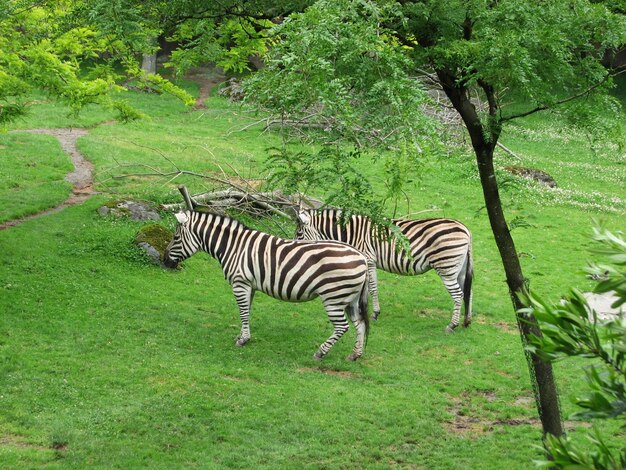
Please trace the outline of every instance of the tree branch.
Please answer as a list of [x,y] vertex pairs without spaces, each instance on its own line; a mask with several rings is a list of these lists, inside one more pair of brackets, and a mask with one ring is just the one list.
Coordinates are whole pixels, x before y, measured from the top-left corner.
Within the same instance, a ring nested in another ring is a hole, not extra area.
[[545,105],[538,106],[528,111],[507,116],[501,117],[499,121],[502,123],[508,121],[519,118],[528,116],[538,112],[550,109],[555,106],[558,106],[588,95],[593,91],[601,86],[610,78],[626,72],[626,68],[615,73],[610,72],[599,82],[588,88],[587,89],[576,94],[558,101],[551,106]]

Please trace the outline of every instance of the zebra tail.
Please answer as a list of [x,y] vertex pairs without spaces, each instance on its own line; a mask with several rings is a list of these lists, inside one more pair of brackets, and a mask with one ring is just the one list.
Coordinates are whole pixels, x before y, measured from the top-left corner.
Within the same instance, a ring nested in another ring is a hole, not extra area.
[[365,337],[366,343],[368,337],[370,325],[370,321],[368,309],[369,294],[368,283],[368,279],[366,278],[361,290],[359,301],[359,307],[360,315],[365,325]]
[[471,313],[472,303],[472,294],[473,272],[472,247],[470,238],[470,243],[467,254],[465,270],[465,276],[463,288],[463,294],[465,314],[466,318]]

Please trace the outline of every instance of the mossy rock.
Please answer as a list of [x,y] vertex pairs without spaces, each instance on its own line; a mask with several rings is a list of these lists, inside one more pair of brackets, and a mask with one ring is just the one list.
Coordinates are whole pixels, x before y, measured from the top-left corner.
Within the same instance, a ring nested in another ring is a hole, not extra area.
[[164,226],[157,224],[146,224],[140,229],[135,238],[135,242],[152,258],[158,263],[162,261],[165,251],[173,236],[172,232]]

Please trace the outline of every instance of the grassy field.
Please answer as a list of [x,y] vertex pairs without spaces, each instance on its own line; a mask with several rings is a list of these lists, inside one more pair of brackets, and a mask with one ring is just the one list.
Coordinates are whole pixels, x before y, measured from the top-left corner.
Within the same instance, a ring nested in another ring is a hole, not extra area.
[[[98,195],[87,202],[0,232],[0,461],[2,468],[312,468],[527,469],[538,456],[541,436],[527,368],[496,249],[483,206],[482,193],[471,154],[464,149],[423,165],[423,173],[410,191],[410,211],[432,209],[427,215],[461,219],[474,232],[475,280],[473,327],[446,336],[443,331],[451,316],[451,300],[434,272],[406,279],[380,272],[381,319],[373,325],[365,355],[357,364],[344,359],[354,346],[352,329],[320,364],[312,360],[312,354],[331,331],[320,303],[287,304],[257,294],[251,314],[252,341],[243,349],[233,346],[239,327],[236,304],[218,263],[198,254],[176,273],[152,266],[132,242],[142,223],[102,217],[95,210],[106,202],[128,195],[157,202],[179,202],[176,184],[184,183],[197,193],[209,184],[190,177],[112,178],[123,173],[186,169],[210,175],[231,167],[247,178],[261,175],[268,149],[280,141],[257,127],[238,132],[256,117],[218,97],[209,98],[206,109],[190,112],[166,96],[129,94],[129,100],[152,115],[151,119],[126,125],[110,123],[108,114],[93,108],[77,118],[68,118],[59,106],[45,102],[15,128],[91,126],[90,133],[77,142],[82,153],[95,164]],[[591,220],[601,218],[609,229],[624,229],[626,160],[622,152],[592,155],[583,136],[567,132],[549,116],[537,116],[507,128],[502,141],[520,157],[498,154],[498,166],[523,165],[550,172],[560,187],[555,191],[500,172],[508,220],[523,220],[530,226],[513,230],[525,273],[535,290],[555,300],[571,285],[587,290],[592,284],[579,272],[589,258]],[[1,133],[0,215],[7,220],[57,204],[70,193],[62,177],[72,166],[52,137]],[[568,399],[584,390],[579,361],[555,366],[565,416],[575,411]],[[571,437],[583,441],[587,425],[566,421]],[[615,442],[623,438],[616,426],[600,424]],[[364,171],[375,175],[376,167],[363,161]],[[174,226],[173,216],[164,213],[166,226]]]

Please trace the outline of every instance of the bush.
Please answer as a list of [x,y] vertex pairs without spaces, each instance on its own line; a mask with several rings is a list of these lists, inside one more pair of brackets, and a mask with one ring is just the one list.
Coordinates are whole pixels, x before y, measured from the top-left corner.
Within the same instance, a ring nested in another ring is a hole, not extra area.
[[[594,363],[585,370],[589,391],[585,397],[575,399],[575,403],[583,409],[574,415],[572,419],[622,419],[626,428],[626,370],[625,365],[626,343],[626,319],[623,314],[608,320],[600,320],[596,311],[590,307],[581,292],[574,290],[559,304],[550,304],[532,294],[526,299],[529,306],[521,313],[535,315],[544,337],[533,336],[528,347],[546,361],[550,362],[576,356],[590,359]],[[566,437],[557,438],[548,434],[545,445],[554,460],[537,462],[542,467],[608,469],[626,469],[626,445],[617,454],[607,446],[599,432],[595,430],[588,436],[594,448],[592,452],[583,451],[573,441]],[[596,228],[594,232],[594,240],[600,244],[594,252],[607,258],[605,263],[592,265],[586,269],[598,281],[594,293],[614,293],[617,299],[611,306],[616,309],[626,303],[626,244],[621,233],[617,234]]]

